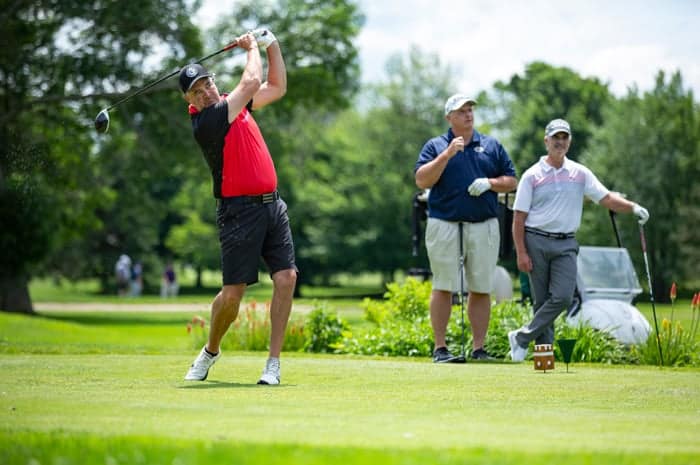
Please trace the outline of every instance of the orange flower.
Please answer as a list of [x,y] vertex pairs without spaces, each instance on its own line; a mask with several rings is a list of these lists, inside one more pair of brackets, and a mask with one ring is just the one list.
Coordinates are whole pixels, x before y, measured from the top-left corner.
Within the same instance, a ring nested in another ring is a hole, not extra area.
[[188,323],[187,326],[187,333],[190,334],[192,330],[192,326],[191,323]]
[[673,282],[670,291],[670,298],[672,302],[672,303],[676,300],[677,294],[677,287],[675,282]]

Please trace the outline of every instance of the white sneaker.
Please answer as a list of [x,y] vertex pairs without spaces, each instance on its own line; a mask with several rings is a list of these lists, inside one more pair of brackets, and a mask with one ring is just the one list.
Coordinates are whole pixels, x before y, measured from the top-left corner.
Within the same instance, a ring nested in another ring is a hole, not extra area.
[[187,381],[202,381],[206,380],[210,368],[221,356],[221,350],[217,355],[213,356],[211,355],[203,348],[200,353],[192,364],[184,379]]
[[280,384],[280,365],[279,358],[269,358],[267,361],[266,366],[262,374],[260,379],[257,384],[264,385],[276,385]]
[[524,361],[526,356],[527,356],[528,350],[527,348],[524,348],[519,345],[516,337],[518,330],[513,330],[508,333],[508,338],[511,350],[510,353],[511,359],[515,362],[520,362]]

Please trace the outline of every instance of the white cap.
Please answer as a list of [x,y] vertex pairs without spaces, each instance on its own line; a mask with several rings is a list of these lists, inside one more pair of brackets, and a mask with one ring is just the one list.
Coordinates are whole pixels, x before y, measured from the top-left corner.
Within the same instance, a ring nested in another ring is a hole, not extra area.
[[460,108],[465,104],[470,103],[473,105],[477,104],[475,99],[464,94],[458,94],[453,95],[448,98],[445,104],[445,116],[451,112]]
[[564,132],[571,135],[571,131],[570,126],[568,122],[562,119],[557,119],[550,121],[547,125],[545,129],[545,136],[550,137],[560,132]]

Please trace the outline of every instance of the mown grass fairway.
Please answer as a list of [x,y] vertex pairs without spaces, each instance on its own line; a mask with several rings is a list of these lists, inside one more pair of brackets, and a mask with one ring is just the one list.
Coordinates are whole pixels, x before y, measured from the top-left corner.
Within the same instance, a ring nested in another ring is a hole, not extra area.
[[[292,464],[296,463],[391,464],[463,463],[488,464],[558,463],[575,464],[694,464],[700,462],[700,370],[572,364],[568,375],[563,364],[547,374],[533,371],[531,364],[493,364],[435,365],[426,360],[284,354],[281,387],[267,387],[255,385],[264,363],[265,353],[228,353],[214,366],[206,382],[185,383],[182,378],[196,351],[165,327],[182,328],[181,322],[162,315],[145,317],[141,326],[133,315],[124,317],[129,325],[91,323],[90,319],[66,321],[0,314],[0,464],[74,464],[97,463],[122,464]],[[151,344],[136,343],[130,353],[128,342],[143,341],[147,327],[155,327]],[[99,335],[106,335],[105,347],[118,347],[118,353],[99,353]],[[42,350],[31,353],[31,332]],[[21,335],[16,328],[27,324],[34,329]],[[170,340],[173,344],[161,352],[156,347]],[[121,332],[122,342],[117,344],[109,338]],[[60,334],[66,335],[66,346],[60,345]]]

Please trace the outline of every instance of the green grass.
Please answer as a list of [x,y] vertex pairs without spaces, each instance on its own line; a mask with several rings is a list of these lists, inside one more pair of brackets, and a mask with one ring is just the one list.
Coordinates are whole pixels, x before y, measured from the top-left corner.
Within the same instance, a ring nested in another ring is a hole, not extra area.
[[284,354],[281,387],[255,386],[265,358],[265,353],[227,353],[212,370],[207,382],[185,383],[181,379],[195,354],[183,326],[191,314],[67,313],[38,318],[0,313],[0,460],[1,464],[174,464],[279,464],[309,463],[380,464],[512,464],[535,463],[599,464],[695,464],[700,460],[700,370],[572,364],[568,375],[561,365],[551,373],[535,372],[530,364],[499,364],[434,365],[427,360]]

